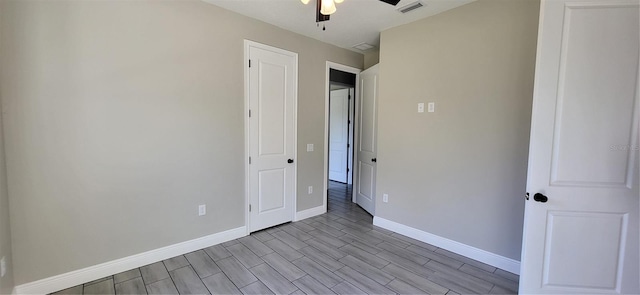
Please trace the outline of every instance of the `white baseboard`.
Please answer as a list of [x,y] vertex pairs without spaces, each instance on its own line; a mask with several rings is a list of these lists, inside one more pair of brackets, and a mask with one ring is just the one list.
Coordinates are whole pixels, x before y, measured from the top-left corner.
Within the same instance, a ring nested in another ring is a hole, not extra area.
[[191,252],[241,237],[246,236],[247,232],[246,226],[237,228],[206,236],[149,251],[92,266],[32,282],[16,286],[14,290],[14,294],[46,294],[72,287],[84,283],[132,269]]
[[301,211],[295,213],[295,216],[294,221],[298,221],[312,217],[323,214],[327,211],[325,207],[321,205],[322,206],[319,206]]
[[519,275],[520,267],[520,262],[503,256],[480,249],[458,242],[442,237],[414,228],[376,216],[373,220],[373,224],[377,226],[409,237],[435,246],[470,258]]

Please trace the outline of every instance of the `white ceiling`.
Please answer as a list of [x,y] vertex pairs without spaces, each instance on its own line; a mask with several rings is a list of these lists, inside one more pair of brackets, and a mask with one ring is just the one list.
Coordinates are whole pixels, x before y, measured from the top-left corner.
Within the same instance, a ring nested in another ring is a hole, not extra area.
[[[331,15],[331,19],[317,26],[315,20],[315,0],[311,0],[309,4],[305,5],[299,0],[202,0],[227,9],[321,41],[358,52],[363,52],[351,47],[364,42],[379,47],[380,32],[386,29],[411,22],[440,13],[453,8],[475,1],[476,0],[420,0],[425,6],[410,12],[403,14],[396,10],[419,0],[401,0],[395,7],[378,0],[346,0],[342,3],[337,5],[337,12]],[[326,31],[322,30],[322,24],[326,24]]]

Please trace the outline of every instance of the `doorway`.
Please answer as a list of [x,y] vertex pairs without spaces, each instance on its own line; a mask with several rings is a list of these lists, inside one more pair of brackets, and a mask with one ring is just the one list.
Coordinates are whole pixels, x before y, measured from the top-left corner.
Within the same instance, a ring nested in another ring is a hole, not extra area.
[[[356,116],[356,92],[360,70],[339,64],[327,62],[326,74],[325,117],[325,165],[324,194],[323,205],[327,209],[328,189],[337,185],[344,186],[345,191],[351,192],[354,179],[354,170],[353,163],[355,163],[354,145],[357,135],[355,126]],[[350,193],[351,201],[355,200]]]

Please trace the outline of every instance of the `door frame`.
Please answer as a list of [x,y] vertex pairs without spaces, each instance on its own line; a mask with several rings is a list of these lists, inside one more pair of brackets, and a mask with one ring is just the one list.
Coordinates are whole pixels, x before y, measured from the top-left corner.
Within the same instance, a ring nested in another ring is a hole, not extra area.
[[294,179],[293,200],[291,216],[291,221],[297,220],[297,173],[298,155],[297,151],[298,145],[297,139],[298,95],[298,79],[299,69],[298,54],[294,52],[264,44],[246,39],[244,39],[244,59],[243,63],[244,85],[244,108],[243,112],[244,120],[244,149],[244,166],[245,170],[244,185],[244,207],[243,211],[245,215],[246,234],[250,235],[250,216],[249,212],[250,194],[250,184],[249,180],[250,172],[249,162],[250,152],[250,133],[249,110],[250,102],[249,63],[250,53],[249,49],[252,47],[277,52],[294,58],[296,70],[296,75],[294,78],[294,112],[293,116],[294,132],[294,164]]
[[[330,70],[333,69],[357,75],[356,76],[356,83],[354,86],[354,95],[353,99],[355,100],[354,107],[355,105],[353,123],[353,146],[352,150],[356,151],[357,141],[359,134],[357,130],[358,108],[358,101],[355,94],[359,88],[359,75],[362,70],[356,68],[333,62],[327,60],[326,64],[325,87],[325,104],[324,137],[324,168],[323,191],[323,211],[327,212],[328,188],[328,172],[329,150],[329,120],[330,88]],[[354,151],[353,156],[353,163],[356,163],[357,159],[356,153]],[[354,164],[351,172],[354,176],[357,169]],[[355,177],[352,181],[352,187],[356,186]],[[355,194],[352,194],[352,202],[355,202]]]

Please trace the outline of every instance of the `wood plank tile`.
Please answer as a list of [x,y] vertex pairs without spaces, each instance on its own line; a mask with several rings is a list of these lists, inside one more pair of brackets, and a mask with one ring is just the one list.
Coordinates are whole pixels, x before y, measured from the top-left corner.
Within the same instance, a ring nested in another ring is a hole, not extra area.
[[511,280],[515,282],[519,282],[519,276],[516,274],[511,273],[501,269],[496,269],[495,274],[504,278]]
[[170,272],[171,277],[176,287],[180,294],[209,294],[208,290],[200,279],[196,273],[190,266],[187,266],[182,268],[177,269]]
[[263,256],[274,252],[273,250],[257,239],[255,237],[251,236],[248,236],[238,239],[241,243],[251,250],[254,253],[258,256]]
[[186,258],[200,278],[208,277],[209,276],[221,272],[221,270],[211,258],[202,250],[197,250],[199,251],[192,252],[185,255]]
[[266,285],[259,281],[257,281],[240,289],[243,294],[250,295],[259,295],[274,294]]
[[220,268],[227,276],[237,287],[241,288],[250,284],[258,280],[250,271],[249,271],[234,257],[230,257],[217,261],[217,264]]
[[251,235],[262,242],[265,242],[269,240],[274,239],[274,237],[270,234],[265,231],[260,231],[252,233],[251,234]]
[[419,275],[427,276],[433,273],[434,271],[422,265],[416,263],[403,257],[401,257],[390,252],[385,250],[383,250],[376,255],[403,267],[404,268],[409,270]]
[[253,274],[272,291],[277,294],[288,294],[293,292],[298,288],[294,285],[287,279],[280,274],[267,264],[266,263],[254,267],[250,269]]
[[[493,284],[475,277],[466,273],[460,271],[449,267],[436,261],[431,260],[424,266],[435,271],[435,273],[429,278],[438,277],[443,278],[454,282],[458,285],[470,290],[474,291],[476,293],[488,293],[493,286]],[[457,291],[453,288],[449,288],[455,291]]]
[[331,235],[325,233],[325,232],[317,230],[313,230],[308,233],[314,238],[334,247],[338,248],[343,246],[347,244],[347,243]]
[[416,274],[392,263],[383,268],[382,270],[393,276],[418,288],[430,294],[442,294],[447,293],[448,289],[422,276]]
[[300,258],[304,256],[304,255],[299,252],[291,247],[281,240],[276,238],[266,242],[264,243],[277,253],[286,259],[290,261],[292,261]]
[[488,282],[492,283],[501,287],[507,290],[511,293],[518,293],[518,283],[513,281],[497,275],[494,273],[490,273],[476,267],[466,264],[461,267],[458,270]]
[[149,284],[146,286],[148,294],[160,294],[175,295],[179,294],[171,278],[168,278],[161,280],[151,284]]
[[183,255],[179,255],[179,256],[174,257],[163,261],[167,270],[170,271],[189,265],[189,263]]
[[204,249],[205,252],[215,261],[226,258],[232,256],[232,255],[224,246],[220,245],[215,245]]
[[51,294],[54,295],[82,295],[83,293],[83,286],[82,284],[74,287],[68,288]]
[[299,222],[292,222],[291,225],[295,227],[304,232],[308,232],[314,230],[315,228],[306,223],[301,222],[297,221]]
[[240,290],[236,286],[224,273],[221,272],[202,279],[203,282],[211,294],[242,294]]
[[316,222],[314,222],[309,224],[315,230],[317,230],[329,235],[336,237],[339,237],[345,234],[345,233],[341,231],[337,228],[330,226],[324,223]]
[[334,274],[334,273],[323,267],[317,263],[308,258],[304,257],[297,260],[293,261],[294,266],[295,265],[329,288],[333,287],[342,281],[342,279]]
[[302,291],[307,294],[336,294],[332,290],[328,288],[310,276],[308,275],[292,282]]
[[423,291],[405,282],[398,279],[394,279],[394,280],[387,284],[386,287],[390,289],[399,294],[421,294],[425,291]]
[[286,225],[282,226],[282,230],[288,233],[294,237],[302,241],[305,241],[311,238],[312,238],[312,236],[301,230],[289,224]]
[[337,238],[345,242],[363,250],[372,254],[376,254],[383,250],[373,245],[367,244],[358,238],[348,234],[343,235]]
[[434,260],[446,265],[452,268],[457,269],[463,265],[463,263],[450,257],[437,253],[425,248],[415,245],[411,245],[405,249],[417,254],[432,260]]
[[467,264],[474,266],[489,272],[493,272],[496,271],[496,268],[492,266],[483,263],[472,259],[444,249],[438,248],[435,252],[452,258],[464,263]]
[[414,262],[421,265],[427,263],[430,259],[405,249],[388,243],[386,241],[375,246],[388,251],[396,255],[404,258]]
[[377,268],[381,268],[390,263],[386,260],[376,255],[371,254],[358,248],[351,245],[347,245],[339,249],[343,251],[347,254],[357,258]]
[[283,242],[296,250],[298,250],[302,248],[307,246],[307,244],[301,240],[298,239],[283,231],[279,231],[279,232],[272,233],[273,236],[279,239]]
[[380,269],[370,265],[350,255],[349,255],[339,260],[342,263],[361,273],[371,279],[383,285],[387,284],[394,279],[394,276],[380,270]]
[[162,262],[158,262],[145,266],[141,267],[140,270],[142,276],[145,284],[150,284],[164,279],[169,278],[169,274]]
[[361,294],[365,294],[365,292],[359,289],[351,284],[347,282],[341,282],[341,283],[332,288],[332,289],[336,294],[345,295]]
[[261,259],[245,246],[240,243],[231,246],[226,249],[247,268],[251,268],[265,262]]
[[358,288],[370,294],[395,294],[395,293],[382,285],[369,278],[353,269],[348,266],[346,266],[336,272],[340,277],[349,282]]
[[142,277],[136,277],[138,278],[131,279],[115,285],[115,290],[116,294],[147,294],[146,287],[142,279]]
[[431,251],[435,251],[439,248],[437,247],[432,245],[403,235],[396,233],[392,233],[391,236],[404,241],[410,244],[414,245],[427,249]]
[[293,281],[302,277],[307,274],[289,261],[280,255],[276,253],[272,253],[262,257],[265,262],[283,276],[289,280]]
[[300,249],[300,252],[304,254],[307,257],[324,267],[331,271],[335,271],[345,266],[332,257],[310,246]]
[[114,283],[116,284],[132,279],[137,277],[141,277],[140,269],[136,268],[131,270],[127,271],[114,275]]
[[342,258],[343,257],[347,255],[347,254],[342,251],[338,248],[332,246],[314,238],[306,241],[307,244],[312,247],[336,259]]
[[105,280],[95,283],[87,285],[84,286],[84,294],[91,295],[100,295],[115,294],[115,292],[114,283],[112,278],[108,278],[110,279]]

